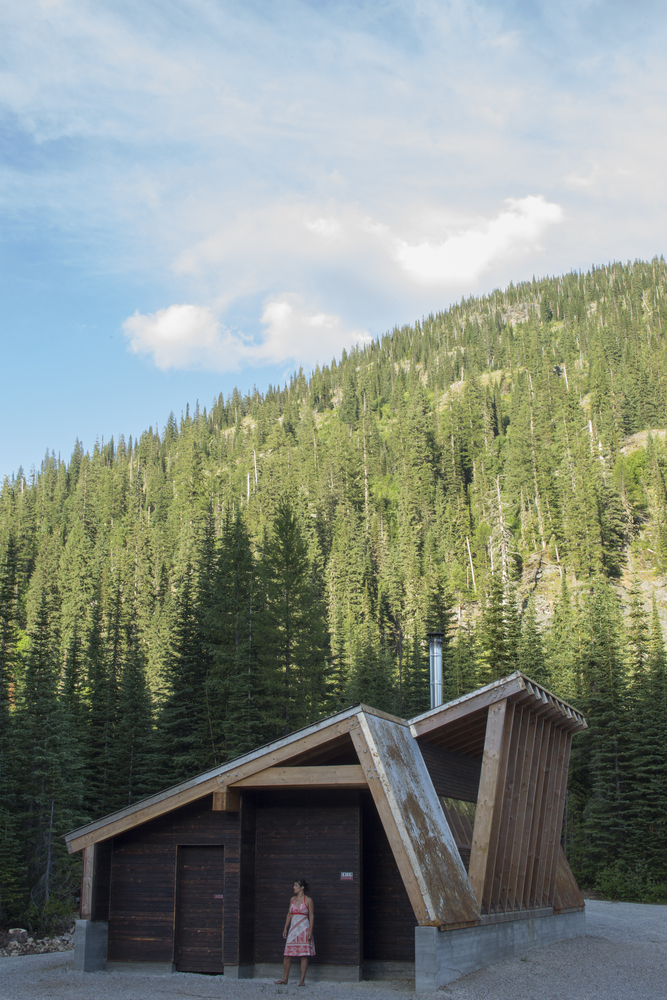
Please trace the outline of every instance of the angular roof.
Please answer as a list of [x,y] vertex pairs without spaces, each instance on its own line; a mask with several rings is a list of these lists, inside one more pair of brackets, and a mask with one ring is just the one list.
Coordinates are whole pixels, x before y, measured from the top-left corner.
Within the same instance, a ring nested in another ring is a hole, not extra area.
[[[480,759],[484,753],[487,716],[491,707],[510,702],[570,732],[585,728],[586,722],[576,710],[518,672],[407,721],[361,704],[338,713],[68,833],[65,837],[69,852],[82,850],[213,792],[215,808],[237,811],[240,788],[342,787],[367,789],[372,794],[419,924],[461,926],[479,921],[479,905],[419,748],[419,742],[429,742]],[[358,764],[334,763],[347,749]]]

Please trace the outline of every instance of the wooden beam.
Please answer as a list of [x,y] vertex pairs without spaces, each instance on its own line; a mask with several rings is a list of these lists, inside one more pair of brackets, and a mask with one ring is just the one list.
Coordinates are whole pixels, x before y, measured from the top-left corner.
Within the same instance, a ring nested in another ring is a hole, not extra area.
[[82,920],[92,920],[95,856],[95,845],[93,844],[85,848],[83,852],[82,863],[81,897],[80,902],[80,914]]
[[240,810],[240,790],[232,788],[222,788],[224,789],[214,791],[212,807],[213,811],[217,811],[238,813]]
[[411,723],[411,730],[416,737],[421,736],[470,715],[479,709],[502,703],[513,695],[517,695],[525,690],[525,682],[520,674],[516,674],[501,684],[490,685],[487,689],[483,689],[479,692],[467,695]]
[[358,765],[325,765],[286,767],[271,767],[239,780],[228,786],[228,790],[243,788],[261,788],[265,789],[276,788],[314,787],[323,788],[333,786],[350,789],[364,789],[369,786],[362,766]]
[[141,809],[131,811],[105,824],[90,832],[69,840],[67,844],[69,853],[74,853],[87,847],[99,841],[108,839],[149,820],[160,816],[174,809],[212,793],[219,785],[219,780],[216,776],[197,785],[184,789],[177,793],[154,802]]
[[69,853],[74,853],[102,840],[107,839],[214,792],[240,778],[288,760],[305,750],[327,743],[349,732],[351,725],[357,725],[356,716],[351,716],[344,720],[324,727],[295,740],[289,740],[277,748],[258,755],[232,771],[225,771],[173,793],[164,792],[157,799],[149,800],[145,806],[129,807],[112,816],[108,822],[100,822],[91,830],[78,836],[67,835],[66,840]]
[[485,887],[490,880],[495,862],[498,829],[500,820],[514,708],[506,698],[489,707],[483,758],[470,859],[469,878],[480,908],[485,900]]
[[239,766],[232,767],[222,772],[217,780],[220,785],[229,785],[236,784],[241,780],[267,768],[282,764],[315,747],[325,746],[329,742],[351,733],[351,728],[358,728],[358,723],[355,716],[344,720],[276,748],[245,762]]
[[371,752],[360,726],[350,733],[376,807],[386,834],[417,921],[419,923],[428,923],[429,914],[414,872],[407,856],[395,819],[375,770]]

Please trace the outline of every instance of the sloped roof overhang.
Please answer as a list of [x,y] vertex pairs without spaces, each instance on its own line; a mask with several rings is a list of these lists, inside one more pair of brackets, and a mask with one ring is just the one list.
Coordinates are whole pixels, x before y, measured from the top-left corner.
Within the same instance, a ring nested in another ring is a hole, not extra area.
[[527,705],[536,715],[547,717],[557,726],[573,733],[587,728],[587,724],[582,714],[558,697],[520,672],[516,671],[477,690],[413,718],[409,722],[411,734],[417,739],[443,746],[456,752],[479,758],[483,755],[488,711],[491,706],[506,699],[521,705]]
[[240,777],[286,762],[308,750],[346,736],[360,711],[406,725],[405,721],[364,705],[357,705],[314,723],[228,762],[114,812],[68,833],[63,837],[71,854],[95,843],[110,838],[160,815],[219,790],[227,784],[234,784],[225,779],[232,769]]

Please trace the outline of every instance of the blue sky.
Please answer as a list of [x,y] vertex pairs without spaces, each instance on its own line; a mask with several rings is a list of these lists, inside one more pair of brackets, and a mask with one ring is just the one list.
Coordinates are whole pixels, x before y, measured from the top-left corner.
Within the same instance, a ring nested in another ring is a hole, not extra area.
[[282,380],[296,365],[306,368],[468,294],[485,292],[513,280],[665,252],[667,136],[666,8],[653,2],[392,2],[169,0],[8,0],[0,9],[0,278],[2,360],[0,476],[38,465],[47,448],[69,458],[77,435],[89,449],[98,438],[139,433],[198,400],[202,406],[238,385],[242,392]]

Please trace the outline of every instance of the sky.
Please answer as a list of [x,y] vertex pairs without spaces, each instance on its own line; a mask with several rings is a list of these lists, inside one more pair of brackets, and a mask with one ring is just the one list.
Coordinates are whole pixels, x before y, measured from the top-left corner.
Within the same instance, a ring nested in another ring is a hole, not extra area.
[[667,6],[651,0],[479,0],[355,0],[5,0],[0,9],[0,478],[38,467],[48,449],[69,461],[77,436],[87,450],[122,433],[128,440],[195,405],[208,406],[218,394],[281,383],[300,365],[306,370],[471,294],[483,294],[514,281],[664,253],[667,233]]

